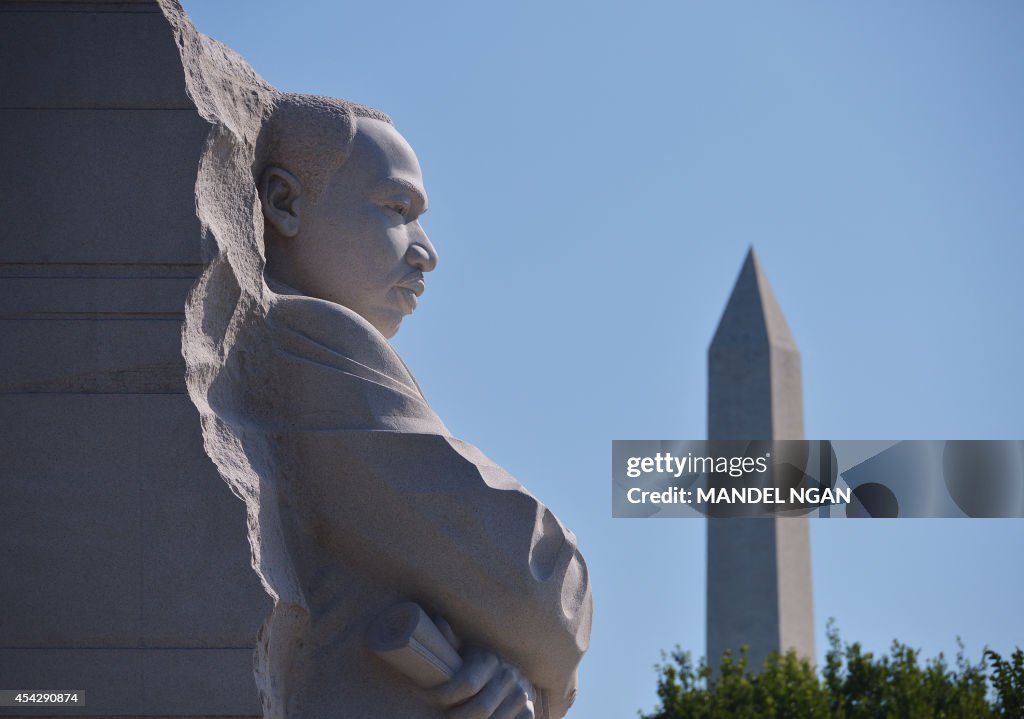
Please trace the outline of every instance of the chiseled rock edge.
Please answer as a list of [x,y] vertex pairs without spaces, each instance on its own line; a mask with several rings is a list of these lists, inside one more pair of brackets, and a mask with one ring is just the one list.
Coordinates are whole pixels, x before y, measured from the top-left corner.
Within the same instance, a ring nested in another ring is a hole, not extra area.
[[263,219],[252,176],[256,141],[263,122],[280,93],[259,76],[243,58],[228,47],[198,32],[177,0],[157,0],[172,29],[181,55],[188,95],[211,128],[196,177],[196,211],[201,224],[204,256],[210,262],[187,298],[182,339],[188,393],[200,413],[205,450],[235,494],[245,502],[253,566],[275,606],[258,635],[254,674],[266,717],[283,716],[284,699],[263,670],[271,644],[276,657],[286,653],[288,642],[297,635],[295,624],[305,621],[308,611],[287,557],[272,556],[286,545],[283,541],[261,541],[271,537],[280,539],[281,530],[276,501],[260,502],[261,493],[272,491],[261,478],[272,476],[259,467],[265,458],[254,455],[251,443],[247,452],[241,437],[212,411],[214,384],[242,327],[259,328],[267,313],[269,292],[264,281]]

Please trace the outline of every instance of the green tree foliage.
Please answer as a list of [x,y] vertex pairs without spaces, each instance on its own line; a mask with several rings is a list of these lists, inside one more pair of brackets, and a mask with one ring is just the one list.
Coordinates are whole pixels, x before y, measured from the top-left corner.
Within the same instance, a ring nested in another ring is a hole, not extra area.
[[876,657],[856,643],[843,645],[832,622],[828,631],[830,649],[820,673],[806,660],[798,658],[794,652],[770,656],[758,672],[748,666],[745,647],[736,659],[729,652],[723,657],[718,673],[714,675],[704,659],[695,665],[689,653],[677,649],[658,666],[658,708],[640,719],[1024,719],[1024,651],[1018,648],[1008,660],[988,649],[976,665],[964,658],[962,644],[952,667],[942,655],[923,662],[918,651],[894,641],[887,655]]
[[1003,660],[1000,655],[993,651],[986,649],[985,658],[992,666],[991,680],[996,696],[995,706],[996,716],[1003,717],[1024,717],[1024,650],[1017,648],[1008,660]]

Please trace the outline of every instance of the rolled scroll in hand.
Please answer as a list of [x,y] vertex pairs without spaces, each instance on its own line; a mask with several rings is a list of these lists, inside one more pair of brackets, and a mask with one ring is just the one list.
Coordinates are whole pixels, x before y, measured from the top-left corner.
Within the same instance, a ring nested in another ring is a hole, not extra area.
[[380,615],[370,624],[367,634],[367,642],[371,650],[422,688],[433,688],[451,680],[462,665],[462,658],[420,606],[412,602],[404,602],[391,607]]
[[[367,643],[370,649],[385,661],[420,687],[426,689],[435,688],[451,680],[463,665],[463,659],[437,626],[420,606],[412,602],[403,602],[388,609],[371,622],[367,631]],[[527,716],[543,716],[542,712],[535,713],[538,708],[538,695],[531,683],[515,667],[502,663],[526,696]]]

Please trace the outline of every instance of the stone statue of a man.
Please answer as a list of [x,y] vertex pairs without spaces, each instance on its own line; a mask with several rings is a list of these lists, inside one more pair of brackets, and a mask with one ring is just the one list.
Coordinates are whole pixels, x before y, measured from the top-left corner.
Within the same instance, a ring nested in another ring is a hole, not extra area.
[[[234,289],[215,298],[206,290],[206,311],[191,326],[216,325],[217,305],[235,303],[215,331],[226,338],[201,400],[207,449],[248,507],[255,565],[276,605],[260,633],[256,671],[266,716],[396,719],[513,719],[562,717],[574,699],[577,666],[588,645],[592,610],[588,573],[573,534],[517,481],[471,445],[452,437],[428,404],[408,368],[388,342],[415,307],[438,255],[418,222],[428,205],[417,157],[386,115],[370,108],[330,98],[277,93],[254,144],[252,176],[262,216],[266,262],[258,297],[246,300],[245,283],[208,277]],[[457,653],[445,680],[416,682],[372,650],[366,636],[376,619],[399,602],[415,602]],[[210,166],[226,154],[211,151]],[[244,263],[232,258],[236,276]]]

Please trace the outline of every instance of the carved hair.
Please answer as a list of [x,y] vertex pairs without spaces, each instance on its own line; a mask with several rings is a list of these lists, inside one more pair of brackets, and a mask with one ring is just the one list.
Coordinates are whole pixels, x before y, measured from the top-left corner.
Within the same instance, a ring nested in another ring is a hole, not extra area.
[[315,202],[321,194],[329,181],[348,157],[356,132],[356,117],[372,118],[393,124],[391,118],[382,112],[364,105],[335,98],[283,92],[276,101],[271,113],[264,122],[256,143],[253,177],[258,185],[267,168],[276,166],[287,170],[301,181],[304,193]]

